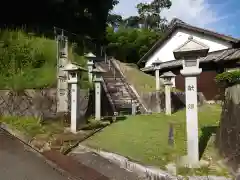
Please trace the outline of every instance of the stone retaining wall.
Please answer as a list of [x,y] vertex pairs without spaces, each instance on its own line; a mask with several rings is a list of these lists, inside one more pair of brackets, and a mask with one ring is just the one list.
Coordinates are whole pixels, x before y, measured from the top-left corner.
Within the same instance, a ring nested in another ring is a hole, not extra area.
[[[149,112],[163,112],[165,108],[165,93],[163,92],[159,92],[155,91],[155,92],[144,93],[140,94],[142,101]],[[174,112],[185,107],[185,92],[173,92],[171,93],[172,107],[172,111]],[[205,101],[204,96],[203,97],[202,93],[198,93],[198,101],[199,105],[201,105],[206,102]]]

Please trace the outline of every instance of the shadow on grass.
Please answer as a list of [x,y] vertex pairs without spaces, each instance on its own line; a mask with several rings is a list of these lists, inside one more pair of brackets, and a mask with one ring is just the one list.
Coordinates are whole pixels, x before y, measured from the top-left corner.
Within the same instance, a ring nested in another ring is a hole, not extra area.
[[199,143],[199,158],[201,159],[202,156],[205,150],[209,140],[212,135],[212,134],[217,132],[218,126],[206,126],[202,128],[201,127],[202,135],[200,138]]

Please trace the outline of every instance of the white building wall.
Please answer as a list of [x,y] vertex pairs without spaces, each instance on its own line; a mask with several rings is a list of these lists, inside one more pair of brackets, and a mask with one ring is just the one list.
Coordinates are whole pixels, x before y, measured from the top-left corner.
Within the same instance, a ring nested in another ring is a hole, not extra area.
[[209,52],[225,49],[232,47],[230,46],[232,45],[228,43],[208,36],[205,36],[201,34],[192,32],[185,30],[180,29],[173,33],[172,38],[165,42],[166,43],[151,56],[149,58],[145,65],[145,67],[151,66],[154,61],[158,59],[157,58],[163,62],[175,60],[173,53],[173,51],[187,41],[189,36],[193,36],[194,39],[205,44],[206,45],[210,47]]

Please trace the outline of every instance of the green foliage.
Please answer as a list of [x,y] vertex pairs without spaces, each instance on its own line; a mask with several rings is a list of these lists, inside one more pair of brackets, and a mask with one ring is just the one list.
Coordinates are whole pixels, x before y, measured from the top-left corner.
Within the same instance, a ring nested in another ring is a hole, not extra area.
[[227,85],[227,86],[232,85],[239,82],[240,78],[240,70],[235,70],[237,71],[226,72],[222,72],[224,73],[218,74],[215,78],[215,80],[218,84]]
[[107,51],[108,55],[113,56],[117,59],[118,59],[124,62],[132,63],[136,63],[152,46],[155,42],[161,38],[162,34],[158,32],[153,31],[146,29],[139,29],[129,28],[119,27],[118,31],[115,32],[113,28],[108,26],[107,31],[107,37],[106,37],[109,43],[107,47]]
[[[11,89],[19,91],[24,89],[56,87],[57,80],[56,79],[56,41],[48,39],[44,37],[37,37],[18,30],[1,30],[0,33],[0,86],[1,89]],[[70,48],[69,56],[71,60],[76,61],[82,65],[82,66],[86,66],[86,60],[76,54],[72,48]],[[83,87],[89,87],[88,83],[85,83],[87,76],[85,72],[82,77]]]
[[40,123],[38,119],[30,117],[20,117],[8,116],[6,117],[1,117],[0,119],[0,123],[2,122],[7,124],[8,125],[13,128],[15,128],[20,131],[31,137],[33,137],[39,134],[46,134],[50,136],[50,135],[54,134],[58,134],[63,132],[65,126],[64,122],[60,121],[53,121],[55,122],[48,121],[48,123],[43,125]]

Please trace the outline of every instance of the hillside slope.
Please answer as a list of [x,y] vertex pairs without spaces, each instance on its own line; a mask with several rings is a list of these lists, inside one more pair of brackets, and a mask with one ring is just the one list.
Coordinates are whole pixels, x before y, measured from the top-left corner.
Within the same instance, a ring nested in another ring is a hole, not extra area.
[[[30,88],[37,88],[56,87],[56,44],[55,40],[44,38],[46,37],[38,37],[33,34],[28,34],[23,31],[19,30],[10,30],[6,29],[4,30],[0,30],[0,89],[13,89],[18,90]],[[81,63],[84,67],[86,64],[85,60],[81,57],[74,53],[70,45],[69,55],[72,60]],[[83,79],[88,77],[85,75],[83,75]]]

